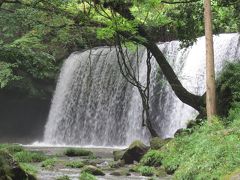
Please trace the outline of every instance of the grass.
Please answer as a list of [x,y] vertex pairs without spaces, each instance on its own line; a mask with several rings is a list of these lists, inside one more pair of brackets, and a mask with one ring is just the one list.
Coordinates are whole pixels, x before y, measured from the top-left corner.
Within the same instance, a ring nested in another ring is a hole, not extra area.
[[199,125],[194,127],[192,133],[183,133],[172,140],[165,145],[159,150],[151,150],[141,159],[140,164],[141,166],[134,169],[138,172],[151,172],[146,166],[160,166],[165,169],[168,174],[173,174],[173,179],[182,180],[190,180],[194,179],[199,180],[203,180],[207,179],[212,180],[231,179],[231,176],[238,174],[240,176],[240,152],[239,154],[240,146],[240,106],[239,106],[229,111],[229,115],[227,119],[228,124],[219,118],[214,118],[211,123],[203,122]]
[[146,166],[141,166],[138,168],[138,172],[141,173],[142,176],[153,176],[155,171],[156,170],[152,167]]
[[228,126],[223,125],[222,121],[217,118],[215,118],[211,124],[206,122],[196,128],[192,134],[184,134],[177,137],[173,140],[163,147],[159,153],[161,157],[158,159],[162,159],[162,163],[166,170],[170,173],[174,173],[174,178],[177,179],[220,179],[240,168],[240,155],[239,151],[240,145],[240,111],[236,110],[235,111],[231,111],[229,117],[235,117]]
[[75,168],[82,168],[84,165],[84,163],[80,161],[69,161],[71,162],[67,162],[65,165],[66,167]]
[[20,163],[20,166],[23,170],[29,174],[34,175],[32,176],[36,176],[36,175],[38,171],[38,169],[34,166],[32,164],[26,163]]
[[37,152],[23,151],[21,151],[14,154],[14,159],[18,161],[19,162],[28,163],[37,162],[41,162],[47,159],[47,158],[43,153]]
[[161,165],[162,157],[162,153],[161,155],[160,151],[156,150],[150,150],[152,151],[148,151],[141,160],[140,162],[142,165],[149,166],[153,166],[157,167]]
[[24,151],[24,148],[21,146],[17,144],[0,144],[0,150],[6,150],[11,154],[13,154],[19,152]]
[[97,180],[97,178],[93,175],[86,172],[85,172],[81,173],[81,174],[79,178],[79,180]]
[[51,159],[47,159],[42,162],[41,167],[43,167],[47,169],[52,169],[55,165],[57,161],[57,159],[55,158],[49,158]]
[[93,156],[93,153],[91,151],[79,148],[67,148],[64,153],[65,155],[70,157],[79,156]]

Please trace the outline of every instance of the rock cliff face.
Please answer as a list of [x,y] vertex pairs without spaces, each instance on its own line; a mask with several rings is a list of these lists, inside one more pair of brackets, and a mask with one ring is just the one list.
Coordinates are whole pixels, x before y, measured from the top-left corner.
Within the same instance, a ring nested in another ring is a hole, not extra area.
[[38,139],[41,139],[44,131],[44,126],[46,122],[50,104],[51,98],[42,99],[38,98],[32,98],[26,97],[21,95],[21,96],[16,93],[8,93],[0,92],[0,143],[9,142],[22,143],[27,144],[25,143],[30,143]]

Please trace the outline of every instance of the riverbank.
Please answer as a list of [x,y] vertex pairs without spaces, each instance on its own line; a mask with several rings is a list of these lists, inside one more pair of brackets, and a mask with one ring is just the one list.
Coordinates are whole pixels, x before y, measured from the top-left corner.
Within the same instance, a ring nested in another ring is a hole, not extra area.
[[[115,180],[119,179],[128,180],[136,180],[134,179],[143,180],[150,179],[150,176],[142,176],[141,173],[132,171],[134,165],[120,165],[113,160],[113,151],[117,149],[105,148],[79,148],[57,147],[48,147],[30,146],[8,145],[0,145],[0,151],[8,151],[24,170],[39,180],[52,180],[56,179],[63,180],[69,180],[67,179],[76,180],[80,179],[82,180],[86,180],[89,178],[80,176],[83,174],[87,167],[95,168],[102,172],[101,176],[98,174],[92,173],[94,176],[91,178],[101,180]],[[89,152],[89,154],[87,155],[80,154],[76,155],[66,155],[66,151],[71,151],[78,152]],[[160,177],[156,178],[161,180],[170,179],[167,175],[166,177]]]

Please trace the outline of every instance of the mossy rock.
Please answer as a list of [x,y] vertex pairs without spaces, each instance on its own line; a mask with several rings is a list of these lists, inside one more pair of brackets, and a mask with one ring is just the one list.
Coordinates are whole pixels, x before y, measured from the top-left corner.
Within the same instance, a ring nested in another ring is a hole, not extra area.
[[110,173],[110,175],[115,176],[130,176],[131,175],[126,169],[124,170],[117,170]]
[[157,150],[162,148],[166,143],[166,141],[165,140],[158,137],[155,137],[151,139],[150,142],[150,148],[154,150]]
[[182,129],[179,129],[175,132],[174,137],[180,136],[186,133],[186,129],[180,128]]
[[119,150],[113,151],[113,153],[114,161],[118,161],[118,160],[122,159],[123,156],[127,149],[123,149],[125,150]]
[[133,164],[134,162],[135,161],[139,162],[140,160],[147,151],[148,151],[149,147],[148,147],[141,142],[142,141],[136,140],[138,141],[134,141],[124,153],[121,159],[122,160],[124,160],[124,163],[127,164]]
[[105,174],[102,170],[94,166],[90,165],[86,166],[85,166],[81,172],[83,173],[87,173],[98,176],[104,176]]
[[23,179],[22,180],[26,179],[31,180],[36,180],[36,179],[33,175],[29,174],[22,169],[17,161],[16,162],[13,158],[7,151],[1,150],[0,153],[0,179],[6,180],[4,179],[19,180]]
[[166,177],[167,175],[167,174],[164,168],[162,167],[158,168],[156,170],[156,175],[159,177]]
[[85,149],[77,148],[67,148],[64,153],[65,155],[70,157],[83,156],[93,156],[93,153],[90,151]]
[[112,162],[109,164],[110,168],[119,168],[124,166],[124,161],[120,160],[117,160],[119,161]]

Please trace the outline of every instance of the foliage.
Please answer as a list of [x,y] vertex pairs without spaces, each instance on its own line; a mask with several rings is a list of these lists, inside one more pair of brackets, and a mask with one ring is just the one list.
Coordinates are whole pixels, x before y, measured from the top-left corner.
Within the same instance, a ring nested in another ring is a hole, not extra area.
[[220,179],[234,171],[239,168],[240,161],[240,157],[238,151],[240,145],[239,140],[240,132],[238,128],[240,124],[240,113],[239,109],[237,110],[232,110],[232,117],[234,117],[234,121],[226,127],[223,125],[219,119],[215,118],[211,124],[205,122],[198,126],[193,133],[189,135],[183,134],[178,136],[163,147],[159,152],[162,157],[162,163],[167,172],[174,172],[174,179]]
[[[0,88],[15,90],[22,92],[31,96],[41,96],[49,92],[42,90],[40,91],[38,85],[50,80],[54,80],[61,64],[60,60],[64,59],[73,51],[100,45],[113,45],[115,40],[115,36],[119,31],[128,33],[137,39],[141,42],[146,41],[146,38],[138,34],[138,25],[144,27],[151,36],[152,41],[159,41],[159,37],[171,36],[175,39],[181,39],[184,46],[193,43],[198,36],[203,35],[203,1],[199,1],[190,3],[173,3],[173,4],[158,0],[139,0],[127,1],[123,0],[115,1],[107,0],[103,1],[81,0],[83,1],[70,0],[66,1],[58,0],[50,1],[20,0],[10,3],[4,2],[1,4],[0,15]],[[224,0],[219,1],[213,0],[214,27],[215,33],[224,32],[235,32],[239,30],[239,5],[237,0],[228,1]],[[124,8],[129,9],[134,19],[128,20],[124,16],[110,10],[109,3],[115,8],[124,3]],[[125,39],[126,43],[132,47],[133,44],[131,39]]]
[[55,165],[57,161],[57,159],[55,158],[49,158],[51,159],[47,159],[42,162],[41,166],[47,169],[52,169]]
[[4,179],[9,178],[10,180],[11,175],[11,171],[9,165],[6,161],[6,158],[3,156],[5,155],[4,150],[0,150],[0,179]]
[[82,172],[84,173],[80,173],[82,174],[80,175],[79,180],[96,180],[97,178],[93,175],[86,172]]
[[[236,62],[227,64],[223,71],[218,79],[217,84],[217,89],[219,96],[219,105],[220,103],[219,111],[221,114],[226,116],[230,108],[235,107],[239,107],[240,99],[240,64],[237,60]],[[227,118],[224,120],[228,120],[231,118]],[[230,122],[225,122],[228,123]]]
[[84,163],[80,161],[71,161],[69,163],[68,161],[65,165],[68,167],[75,168],[82,168],[84,165]]
[[64,153],[66,156],[71,156],[69,157],[74,156],[90,156],[94,154],[91,152],[91,151],[79,148],[67,148]]
[[162,157],[162,153],[161,155],[160,151],[156,150],[149,150],[143,157],[140,162],[142,164],[146,166],[159,166],[161,165]]
[[153,167],[145,166],[141,166],[138,168],[138,172],[142,174],[140,175],[147,176],[153,176],[154,174],[155,169]]
[[6,150],[11,154],[19,152],[24,151],[24,148],[22,146],[15,144],[0,144],[0,150]]
[[20,152],[18,152],[14,154],[14,158],[19,162],[27,163],[36,162],[41,162],[47,159],[47,157],[42,153],[38,152],[22,151]]
[[34,175],[32,176],[36,176],[36,175],[38,171],[38,170],[34,165],[27,163],[20,163],[20,167],[26,172],[29,174]]

